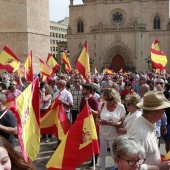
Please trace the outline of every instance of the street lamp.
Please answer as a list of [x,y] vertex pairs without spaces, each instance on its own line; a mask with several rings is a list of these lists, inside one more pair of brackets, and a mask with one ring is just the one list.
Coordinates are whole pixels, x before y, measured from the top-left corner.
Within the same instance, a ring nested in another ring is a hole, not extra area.
[[61,69],[62,65],[62,58],[64,51],[62,50],[60,50],[60,56],[61,54],[60,59],[60,72],[61,74],[61,70],[62,68]]
[[146,59],[145,57],[145,60],[148,65],[148,71],[151,64],[151,57],[149,55]]

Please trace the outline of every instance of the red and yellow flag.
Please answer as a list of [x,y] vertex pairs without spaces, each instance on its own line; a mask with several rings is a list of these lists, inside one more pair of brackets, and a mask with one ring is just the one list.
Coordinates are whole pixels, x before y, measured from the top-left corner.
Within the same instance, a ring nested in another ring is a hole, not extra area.
[[45,113],[41,116],[40,124],[41,130],[41,134],[55,134],[58,139],[62,140],[63,138],[66,134],[70,128],[70,126],[71,126],[67,116],[63,107],[58,101],[58,98],[55,99],[55,100]]
[[33,79],[33,74],[32,59],[32,51],[30,51],[30,52],[23,67],[22,71],[24,75],[24,77],[25,77],[27,81],[31,81],[32,83]]
[[16,115],[18,124],[17,128],[19,141],[21,146],[21,150],[25,161],[28,162],[32,162],[37,156],[39,152],[40,148],[40,118],[39,95],[39,83],[38,78],[32,82],[16,100],[15,103],[17,111]]
[[161,51],[159,47],[158,41],[157,39],[152,43],[151,52],[151,56],[152,64],[153,68],[157,69],[164,70],[167,63],[167,58],[165,54]]
[[103,74],[108,74],[112,75],[113,74],[113,70],[111,70],[107,68],[105,68],[103,72],[105,73]]
[[48,67],[47,64],[43,63],[45,62],[39,58],[40,66],[40,68],[42,76],[42,81],[44,81],[48,82],[52,76],[53,75],[53,71],[51,67],[50,69],[49,65]]
[[47,58],[46,63],[51,69],[52,67],[52,69],[54,73],[58,70],[59,66],[58,62],[54,59],[52,55],[49,53]]
[[89,59],[88,46],[87,40],[84,45],[83,49],[78,59],[75,64],[76,67],[78,71],[82,74],[85,79],[87,83],[91,83],[90,67]]
[[6,46],[5,46],[0,54],[0,69],[5,69],[10,73],[15,72],[20,66],[20,61],[16,55],[14,54],[12,50],[11,50]]
[[66,73],[70,73],[72,70],[69,59],[65,51],[63,53],[62,60],[65,65],[65,70],[68,72]]
[[21,78],[24,76],[24,75],[21,69],[20,68],[14,72]]
[[68,169],[71,170],[75,170],[77,166],[86,161],[92,157],[96,154],[99,153],[99,148],[97,135],[93,117],[89,106],[87,102],[85,106],[68,132],[47,164],[46,166],[48,170],[64,170]]

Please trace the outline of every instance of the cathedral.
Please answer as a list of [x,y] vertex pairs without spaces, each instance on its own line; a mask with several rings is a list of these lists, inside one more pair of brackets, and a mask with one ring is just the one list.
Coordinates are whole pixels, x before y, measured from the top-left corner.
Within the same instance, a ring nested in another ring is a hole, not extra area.
[[96,68],[99,71],[106,67],[113,69],[114,71],[118,71],[121,69],[128,71],[144,71],[153,69],[150,63],[150,50],[152,42],[156,39],[158,39],[160,48],[167,56],[168,62],[165,69],[170,72],[170,29],[169,6],[169,0],[83,0],[83,4],[79,5],[74,5],[74,0],[70,0],[69,13],[70,19],[68,29],[68,48],[71,52],[70,60],[73,66],[79,56],[85,41],[88,40],[89,53],[92,71]]

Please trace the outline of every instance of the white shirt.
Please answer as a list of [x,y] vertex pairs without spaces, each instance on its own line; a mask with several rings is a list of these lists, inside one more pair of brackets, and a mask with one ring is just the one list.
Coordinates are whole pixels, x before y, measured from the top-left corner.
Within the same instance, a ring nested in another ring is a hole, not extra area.
[[[72,105],[73,105],[73,98],[71,93],[65,89],[62,90],[58,92],[54,93],[53,98],[54,101],[59,95],[59,100],[62,100]],[[63,105],[64,108],[66,112],[69,112],[71,110]]]
[[139,116],[141,117],[136,118],[133,122],[130,128],[130,129],[127,130],[127,134],[128,134],[135,137],[139,140],[141,141],[142,145],[143,145],[146,152],[146,159],[145,163],[149,165],[153,165],[160,164],[160,152],[158,146],[156,134],[156,127],[145,118],[143,116]]
[[138,117],[142,115],[142,112],[139,110],[137,110],[133,113],[128,113],[128,114],[125,119],[124,121],[124,125],[123,123],[125,129],[128,130],[131,126],[134,120]]
[[[102,110],[100,114],[100,119],[103,119],[108,121],[111,120],[109,121],[114,121],[116,123],[122,118],[124,117],[126,112],[123,104],[122,104],[118,102],[117,106],[113,112],[108,111],[106,106],[107,104],[105,103]],[[104,125],[100,125],[99,128],[100,135],[104,138],[109,140],[110,139],[115,139],[118,135],[117,128],[113,126]],[[99,107],[101,110],[102,103],[101,103]]]

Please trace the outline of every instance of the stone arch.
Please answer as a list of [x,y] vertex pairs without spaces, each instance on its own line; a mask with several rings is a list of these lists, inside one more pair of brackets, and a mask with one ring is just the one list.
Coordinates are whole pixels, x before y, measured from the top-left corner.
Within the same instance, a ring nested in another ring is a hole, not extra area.
[[155,16],[158,16],[160,19],[160,30],[162,27],[162,22],[164,22],[164,20],[165,20],[163,15],[161,13],[157,12],[155,12],[151,17],[150,22],[152,23],[152,27],[154,30],[154,20]]
[[112,47],[106,51],[103,57],[104,58],[103,63],[103,67],[113,67],[111,66],[112,62],[112,61],[114,57],[119,55],[120,56],[124,59],[125,64],[125,68],[123,69],[130,68],[134,67],[133,56],[131,50],[123,46],[119,45],[116,45]]
[[[77,33],[82,33],[85,32],[85,27],[86,23],[84,18],[79,16],[79,17],[76,18],[74,22],[74,27],[75,25],[76,31]],[[83,31],[81,32],[82,31],[79,32],[78,29],[78,25],[81,21],[82,26],[80,27],[83,27]]]
[[74,26],[77,26],[78,21],[81,20],[83,21],[84,25],[86,25],[86,22],[84,18],[80,16],[76,18],[74,22]]
[[153,14],[150,19],[150,22],[153,23],[155,16],[159,16],[162,23],[163,21],[164,23],[164,17],[161,13],[157,12]]

